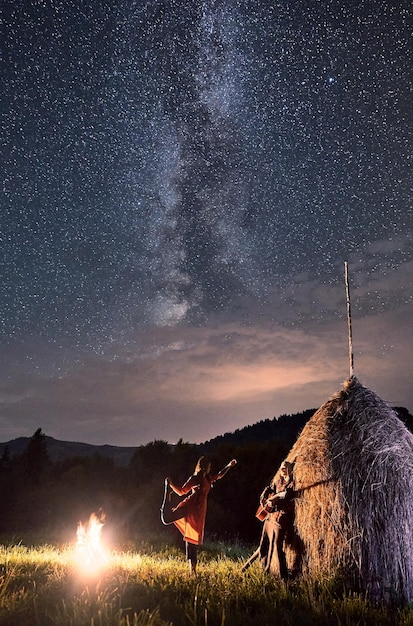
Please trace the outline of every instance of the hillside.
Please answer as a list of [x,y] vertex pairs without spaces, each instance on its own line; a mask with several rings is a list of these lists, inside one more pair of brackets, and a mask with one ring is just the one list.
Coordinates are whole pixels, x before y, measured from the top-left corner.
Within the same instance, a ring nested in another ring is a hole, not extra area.
[[262,443],[278,439],[283,441],[287,446],[291,446],[294,442],[297,436],[316,409],[308,409],[300,413],[289,415],[283,415],[277,418],[263,420],[254,424],[246,426],[233,432],[218,436],[204,443],[200,446],[203,451],[209,451],[222,444],[232,446],[241,447],[250,443]]
[[[280,440],[288,447],[292,446],[304,426],[317,409],[308,409],[304,411],[290,415],[283,415],[277,418],[263,420],[228,433],[220,435],[197,446],[202,453],[208,453],[221,446],[242,447],[252,443],[261,443]],[[112,459],[116,465],[127,466],[131,460],[137,448],[141,448],[146,446],[128,447],[105,445],[96,445],[80,442],[62,441],[46,435],[47,450],[50,458],[53,462],[62,460],[67,458],[99,456]],[[23,453],[31,437],[20,437],[0,444],[0,457],[6,454],[10,456],[17,456]],[[409,429],[413,432],[413,417],[405,407],[393,407],[396,412]]]
[[[111,458],[117,465],[124,466],[128,465],[137,447],[125,447],[106,445],[96,445],[79,442],[63,441],[46,436],[47,450],[51,460],[54,462],[68,458],[81,457],[89,457],[97,455],[107,458]],[[4,455],[6,451],[9,456],[16,456],[23,453],[31,437],[20,437],[4,443],[0,443],[0,456]]]

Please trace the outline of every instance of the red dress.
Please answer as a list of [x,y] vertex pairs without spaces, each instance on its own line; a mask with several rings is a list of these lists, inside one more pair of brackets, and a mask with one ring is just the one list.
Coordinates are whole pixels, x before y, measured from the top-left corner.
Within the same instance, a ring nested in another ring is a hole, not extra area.
[[207,501],[211,486],[216,481],[216,476],[210,474],[204,475],[200,473],[189,478],[182,488],[185,494],[189,493],[194,489],[192,494],[187,501],[186,512],[186,516],[173,522],[183,536],[184,541],[197,545],[201,545],[203,541],[205,523],[207,508]]

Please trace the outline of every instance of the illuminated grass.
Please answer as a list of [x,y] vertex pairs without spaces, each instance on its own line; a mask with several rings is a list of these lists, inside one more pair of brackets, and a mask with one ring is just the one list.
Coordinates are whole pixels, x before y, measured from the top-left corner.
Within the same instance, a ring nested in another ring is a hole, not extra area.
[[373,606],[356,594],[347,594],[337,581],[327,579],[315,581],[304,580],[287,584],[266,577],[256,564],[245,573],[240,572],[241,558],[207,546],[201,551],[197,577],[190,577],[183,555],[176,548],[164,549],[156,553],[153,549],[120,552],[112,551],[109,562],[98,572],[91,573],[83,569],[76,560],[74,546],[58,548],[47,545],[36,547],[12,546],[0,546],[0,625],[5,626],[167,626],[219,626],[322,625],[395,625],[406,626],[413,623],[413,608],[391,609],[387,607]]

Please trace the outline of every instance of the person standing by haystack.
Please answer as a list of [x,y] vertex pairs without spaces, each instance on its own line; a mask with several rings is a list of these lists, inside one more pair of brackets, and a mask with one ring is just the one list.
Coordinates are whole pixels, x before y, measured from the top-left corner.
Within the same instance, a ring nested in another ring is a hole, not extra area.
[[259,546],[242,568],[243,572],[251,565],[253,561],[259,558],[264,571],[268,572],[285,580],[288,578],[288,572],[286,558],[284,550],[284,542],[287,532],[293,528],[294,520],[294,500],[293,463],[284,460],[275,478],[263,491],[260,497],[260,505],[256,513],[257,518],[264,522]]
[[196,574],[197,558],[198,546],[202,544],[203,542],[208,496],[211,488],[214,483],[224,477],[228,470],[238,462],[234,459],[229,462],[221,471],[216,474],[211,474],[211,464],[205,456],[201,456],[198,460],[193,475],[186,481],[182,487],[176,486],[169,477],[165,479],[165,483],[179,496],[188,496],[185,500],[185,516],[172,521],[184,537],[186,552],[186,557],[189,562],[190,574]]

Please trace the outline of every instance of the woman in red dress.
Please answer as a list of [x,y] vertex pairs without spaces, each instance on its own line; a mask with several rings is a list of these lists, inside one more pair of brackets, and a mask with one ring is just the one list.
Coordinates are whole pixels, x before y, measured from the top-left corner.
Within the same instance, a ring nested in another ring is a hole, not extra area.
[[218,474],[211,474],[211,464],[206,457],[201,456],[197,463],[193,474],[184,484],[181,488],[175,485],[170,478],[166,478],[166,482],[173,491],[180,496],[188,495],[189,496],[185,501],[185,516],[173,522],[181,533],[185,542],[186,550],[186,557],[189,562],[190,570],[192,574],[196,574],[197,556],[197,547],[203,543],[204,531],[207,508],[207,501],[210,490],[213,483],[222,478],[228,471],[232,467],[236,464],[235,458],[223,468]]

